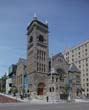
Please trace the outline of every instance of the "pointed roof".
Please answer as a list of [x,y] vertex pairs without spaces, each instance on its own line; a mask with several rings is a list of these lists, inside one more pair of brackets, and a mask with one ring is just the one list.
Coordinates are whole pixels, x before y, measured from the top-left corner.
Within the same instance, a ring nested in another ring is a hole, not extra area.
[[54,68],[53,66],[51,69],[51,72],[47,74],[50,75],[59,75],[55,69]]
[[70,65],[68,72],[74,73],[75,72],[80,73],[79,69],[78,69],[74,63]]
[[32,21],[30,21],[32,22],[27,25],[27,29],[28,31],[30,27],[31,28],[32,25],[35,24],[37,25],[38,24],[46,28],[48,28],[48,24],[44,23],[41,21],[35,16],[34,16]]

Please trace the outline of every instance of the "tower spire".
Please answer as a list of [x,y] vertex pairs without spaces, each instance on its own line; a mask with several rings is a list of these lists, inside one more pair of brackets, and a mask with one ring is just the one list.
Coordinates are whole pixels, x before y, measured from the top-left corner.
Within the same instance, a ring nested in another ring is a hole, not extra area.
[[37,20],[37,14],[35,12],[34,15],[33,19],[36,20]]
[[46,19],[45,24],[48,25],[48,21]]

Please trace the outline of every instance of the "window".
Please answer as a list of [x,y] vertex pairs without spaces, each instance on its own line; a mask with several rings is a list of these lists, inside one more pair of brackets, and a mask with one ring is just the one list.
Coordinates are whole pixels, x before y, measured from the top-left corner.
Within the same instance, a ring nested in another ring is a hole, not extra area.
[[58,78],[56,78],[56,82],[58,82]]
[[82,80],[85,81],[85,79]]
[[86,68],[86,71],[88,71],[88,68]]
[[89,83],[85,84],[88,86],[89,86]]
[[62,62],[63,61],[62,58],[58,58],[58,62]]
[[45,62],[45,57],[46,53],[44,51],[44,60]]
[[87,53],[84,54],[87,55]]
[[88,81],[88,78],[85,79]]
[[82,61],[79,61],[79,65],[81,62]]
[[74,59],[71,60],[74,61]]
[[84,50],[87,52],[87,49]]
[[54,87],[52,87],[52,92],[54,92]]
[[42,65],[42,73],[43,71],[43,63]]
[[44,41],[44,37],[41,35],[39,35],[39,41],[42,42]]
[[85,74],[82,75],[85,76]]
[[74,55],[71,56],[74,57]]
[[86,63],[86,66],[88,66],[88,63]]
[[79,68],[81,68],[81,65],[79,65]]
[[86,73],[86,76],[88,76],[88,73]]
[[45,71],[45,63],[44,65],[44,73]]
[[69,51],[68,53],[67,51],[66,56],[69,55]]
[[78,56],[79,58],[81,57],[79,56]]
[[9,83],[9,87],[12,87],[12,83]]
[[54,87],[50,87],[49,90],[50,92],[54,92]]
[[29,42],[30,44],[33,40],[33,37],[31,35]]
[[54,82],[54,77],[52,77],[52,82]]
[[88,58],[86,58],[86,63],[88,60]]
[[78,54],[80,55],[80,51]]
[[58,86],[57,85],[56,90],[58,90]]
[[37,64],[37,72],[38,70],[38,62]]
[[49,89],[50,93],[51,91],[51,86]]

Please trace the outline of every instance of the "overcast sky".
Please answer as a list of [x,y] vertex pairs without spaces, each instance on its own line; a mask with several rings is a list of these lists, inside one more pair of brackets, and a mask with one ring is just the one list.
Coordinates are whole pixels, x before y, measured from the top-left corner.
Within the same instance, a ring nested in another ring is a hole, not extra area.
[[89,39],[89,0],[0,0],[0,76],[2,76],[11,64],[17,63],[17,62],[20,56],[21,57],[26,58],[26,39],[27,41],[26,30],[27,24],[30,23],[33,18],[34,13],[36,13],[39,19],[44,22],[45,22],[46,19],[48,21],[49,29],[49,50],[50,54],[55,54],[62,51],[66,48],[71,47],[75,45],[88,39]]

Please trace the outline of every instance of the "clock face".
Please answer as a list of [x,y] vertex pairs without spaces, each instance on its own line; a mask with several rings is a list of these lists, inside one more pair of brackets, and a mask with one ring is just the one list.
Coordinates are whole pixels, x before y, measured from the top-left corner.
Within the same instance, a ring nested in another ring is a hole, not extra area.
[[41,35],[39,35],[38,40],[39,38],[39,42],[44,42],[44,37]]

